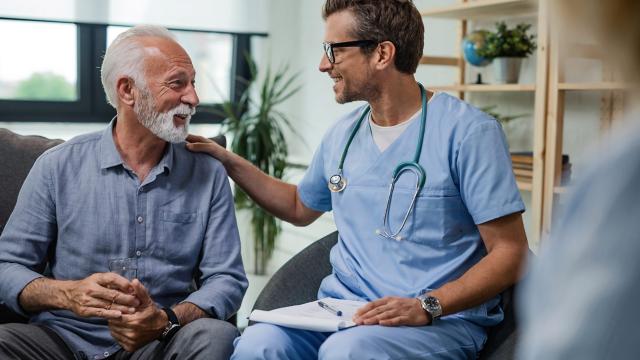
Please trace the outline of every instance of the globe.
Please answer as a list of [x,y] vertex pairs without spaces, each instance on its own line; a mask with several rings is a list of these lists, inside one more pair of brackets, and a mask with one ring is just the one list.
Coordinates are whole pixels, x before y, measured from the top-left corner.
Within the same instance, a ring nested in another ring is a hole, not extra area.
[[478,55],[477,50],[483,47],[485,42],[486,36],[490,33],[485,30],[479,30],[473,32],[469,34],[463,39],[462,44],[462,50],[466,61],[470,64],[474,66],[482,67],[487,65],[491,63],[491,59],[488,59]]

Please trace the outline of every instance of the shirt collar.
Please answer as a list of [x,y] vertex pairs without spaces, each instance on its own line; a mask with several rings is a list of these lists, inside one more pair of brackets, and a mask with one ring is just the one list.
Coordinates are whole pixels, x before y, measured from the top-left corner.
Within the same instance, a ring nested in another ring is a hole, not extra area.
[[[108,127],[103,131],[100,143],[100,169],[107,169],[121,165],[125,166],[120,154],[116,148],[113,137],[113,130],[117,120],[117,115],[110,122]],[[166,169],[170,172],[173,166],[174,152],[174,144],[169,142],[161,159],[155,169]]]

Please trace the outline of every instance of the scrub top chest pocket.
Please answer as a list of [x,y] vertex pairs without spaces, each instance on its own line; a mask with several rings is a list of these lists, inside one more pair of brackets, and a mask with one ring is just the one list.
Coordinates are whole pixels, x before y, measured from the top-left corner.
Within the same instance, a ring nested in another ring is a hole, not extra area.
[[419,243],[445,246],[459,239],[475,226],[471,217],[459,194],[455,191],[431,190],[425,189],[418,197],[416,202],[414,211],[410,219],[410,223],[407,230],[406,240]]
[[203,229],[198,212],[179,212],[168,210],[160,210],[161,233],[159,235],[162,240],[162,250],[164,257],[177,260],[184,260],[198,255],[193,253],[195,246],[201,244],[203,233]]

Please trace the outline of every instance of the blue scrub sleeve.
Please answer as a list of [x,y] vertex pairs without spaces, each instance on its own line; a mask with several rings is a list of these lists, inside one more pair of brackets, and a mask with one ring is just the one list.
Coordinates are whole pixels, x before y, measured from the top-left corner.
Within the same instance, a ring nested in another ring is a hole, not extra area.
[[305,206],[316,211],[327,212],[332,210],[331,197],[331,193],[328,187],[328,180],[326,176],[325,166],[326,142],[327,137],[325,137],[316,151],[304,177],[298,185],[297,189],[301,200]]
[[491,220],[517,212],[523,212],[525,208],[516,184],[507,143],[499,123],[493,120],[482,122],[473,128],[462,140],[459,149],[457,160],[457,171],[459,175],[459,184],[461,197],[476,224],[481,224]]

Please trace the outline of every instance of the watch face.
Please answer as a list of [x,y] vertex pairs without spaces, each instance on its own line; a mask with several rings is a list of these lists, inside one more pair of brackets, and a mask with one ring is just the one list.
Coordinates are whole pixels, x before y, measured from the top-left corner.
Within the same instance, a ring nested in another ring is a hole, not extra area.
[[438,310],[440,309],[440,305],[438,299],[434,297],[427,297],[425,300],[426,305],[429,309],[434,310]]
[[429,312],[434,319],[439,318],[442,313],[442,306],[440,306],[440,301],[436,298],[432,296],[427,296],[427,297],[424,301],[427,308],[426,310]]
[[177,331],[180,330],[180,325],[176,324],[170,324],[163,332],[162,336],[160,337],[164,340],[170,340]]

